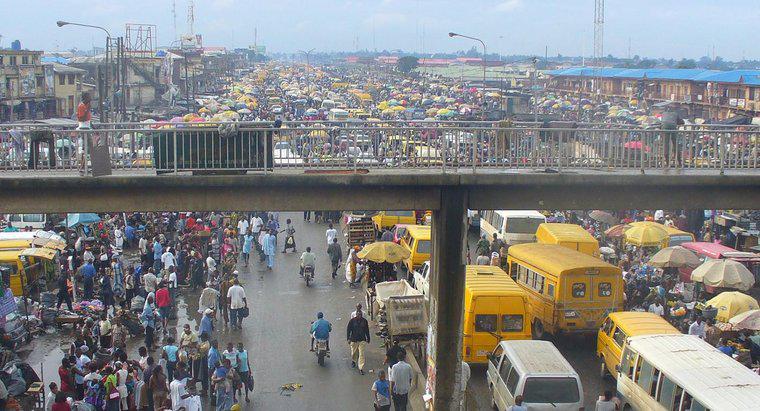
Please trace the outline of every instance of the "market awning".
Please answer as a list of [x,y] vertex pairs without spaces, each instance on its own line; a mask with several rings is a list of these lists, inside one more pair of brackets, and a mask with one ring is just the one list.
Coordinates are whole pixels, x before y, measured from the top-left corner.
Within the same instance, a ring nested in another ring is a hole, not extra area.
[[36,248],[28,248],[23,250],[19,255],[29,257],[36,257],[51,260],[54,258],[57,252],[56,250],[48,248],[40,248],[34,247]]

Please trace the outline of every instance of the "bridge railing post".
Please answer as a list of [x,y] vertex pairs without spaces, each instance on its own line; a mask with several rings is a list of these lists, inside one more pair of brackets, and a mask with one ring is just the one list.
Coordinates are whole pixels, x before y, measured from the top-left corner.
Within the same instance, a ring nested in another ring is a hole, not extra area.
[[177,151],[178,153],[177,138],[177,132],[175,129],[173,132],[173,163],[175,175],[178,171],[178,158]]

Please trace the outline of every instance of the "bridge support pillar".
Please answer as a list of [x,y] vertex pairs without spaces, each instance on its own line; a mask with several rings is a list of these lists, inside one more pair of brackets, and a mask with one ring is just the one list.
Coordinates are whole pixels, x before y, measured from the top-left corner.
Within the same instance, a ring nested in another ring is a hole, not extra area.
[[461,376],[463,311],[466,253],[465,249],[467,193],[462,187],[446,187],[441,189],[440,209],[433,211],[432,226],[431,283],[429,344],[427,356],[428,388],[433,395],[433,410],[458,410],[461,396],[459,381]]

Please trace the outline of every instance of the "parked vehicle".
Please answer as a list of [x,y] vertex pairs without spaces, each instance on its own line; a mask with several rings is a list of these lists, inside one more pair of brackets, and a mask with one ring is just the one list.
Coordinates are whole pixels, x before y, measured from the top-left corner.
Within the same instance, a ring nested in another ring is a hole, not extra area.
[[520,341],[501,341],[488,356],[487,382],[492,395],[492,408],[502,411],[514,405],[514,399],[518,394],[523,396],[523,406],[530,410],[574,411],[583,410],[583,389],[579,375],[550,341],[524,340]]
[[575,224],[553,223],[541,223],[536,232],[536,238],[538,243],[549,244],[557,244],[583,253],[595,257],[600,257],[598,241],[587,231],[580,226]]
[[680,334],[664,335],[645,335],[628,338],[622,357],[617,379],[617,390],[623,410],[686,411],[705,411],[752,410],[760,409],[760,376],[737,361],[696,336]]
[[485,234],[490,242],[494,233],[508,245],[536,242],[536,232],[539,225],[546,222],[546,217],[538,211],[532,210],[485,210],[480,221],[480,229],[481,235]]
[[556,244],[531,243],[514,245],[509,248],[507,260],[511,277],[529,294],[533,337],[540,338],[545,332],[556,336],[559,333],[596,333],[609,312],[623,311],[623,282],[621,269],[599,259]]
[[522,340],[531,338],[531,331],[528,319],[528,295],[501,268],[494,266],[467,265],[466,270],[466,276],[464,300],[463,353],[463,361],[470,363],[486,363],[488,355],[494,344],[504,340]]
[[626,340],[630,337],[641,335],[668,334],[681,334],[678,330],[657,314],[645,312],[616,312],[608,315],[598,332],[596,353],[600,360],[600,372],[602,377],[611,375],[616,378],[622,352],[625,347]]

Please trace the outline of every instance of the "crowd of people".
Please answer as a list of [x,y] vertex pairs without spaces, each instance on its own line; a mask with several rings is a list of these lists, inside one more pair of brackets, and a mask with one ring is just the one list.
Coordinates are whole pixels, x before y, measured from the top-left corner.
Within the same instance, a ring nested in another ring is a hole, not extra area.
[[[244,398],[248,403],[253,389],[253,376],[248,353],[242,342],[221,344],[218,331],[222,322],[227,330],[241,330],[243,321],[249,314],[247,296],[237,269],[238,264],[250,265],[250,254],[257,252],[260,261],[271,270],[274,265],[278,234],[286,233],[283,252],[288,249],[295,251],[295,232],[289,219],[281,231],[278,213],[212,213],[108,214],[99,223],[78,227],[62,262],[57,307],[72,309],[72,288],[77,303],[99,299],[102,303],[102,309],[75,326],[70,347],[58,370],[60,384],[49,385],[57,397],[73,399],[78,406],[107,411],[202,409],[200,398],[208,395],[218,411],[229,410]],[[184,290],[200,290],[197,333],[193,324],[186,323],[180,330],[173,327],[179,300],[187,301],[189,294]],[[128,336],[144,334],[144,339],[135,356]]]

